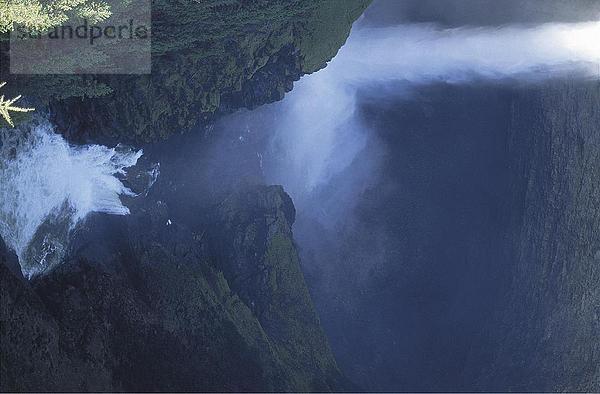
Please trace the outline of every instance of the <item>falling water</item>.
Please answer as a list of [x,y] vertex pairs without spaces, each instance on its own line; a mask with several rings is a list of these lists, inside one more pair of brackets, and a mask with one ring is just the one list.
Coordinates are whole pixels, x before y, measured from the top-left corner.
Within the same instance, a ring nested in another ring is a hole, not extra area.
[[54,267],[64,256],[69,233],[90,213],[99,212],[116,215],[126,215],[130,211],[120,200],[121,195],[134,195],[132,191],[124,185],[118,177],[126,174],[125,169],[136,164],[143,152],[122,147],[110,148],[99,145],[74,146],[69,144],[62,136],[55,133],[53,128],[46,120],[17,129],[0,129],[1,144],[0,149],[0,234],[6,243],[18,255],[24,276],[30,277],[43,273]]

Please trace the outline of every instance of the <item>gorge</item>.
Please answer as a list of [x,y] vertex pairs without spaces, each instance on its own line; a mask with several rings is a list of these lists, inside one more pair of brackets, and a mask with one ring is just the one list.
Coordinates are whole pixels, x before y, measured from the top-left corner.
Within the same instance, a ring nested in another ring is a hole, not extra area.
[[12,75],[6,67],[8,42],[1,40],[1,79],[36,107],[36,115],[20,118],[16,129],[3,128],[0,150],[0,390],[5,391],[216,391],[222,392],[325,391],[599,391],[600,387],[600,74],[600,51],[594,40],[600,33],[600,5],[592,1],[507,1],[501,11],[489,0],[444,2],[336,0],[166,2],[153,2],[153,73],[148,75]]

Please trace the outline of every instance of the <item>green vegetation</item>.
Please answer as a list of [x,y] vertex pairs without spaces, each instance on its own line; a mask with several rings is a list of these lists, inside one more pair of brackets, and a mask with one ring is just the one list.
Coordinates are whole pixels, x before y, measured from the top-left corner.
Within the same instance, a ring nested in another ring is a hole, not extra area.
[[111,7],[106,1],[90,0],[0,0],[0,74],[3,80],[9,81],[8,94],[17,95],[24,95],[42,106],[47,104],[53,100],[59,100],[71,97],[86,98],[96,97],[108,94],[112,91],[107,85],[99,82],[91,76],[75,75],[11,75],[8,69],[9,63],[9,50],[8,35],[15,26],[21,26],[32,32],[43,32],[72,20],[86,19],[91,23],[95,23],[105,20],[111,16]]
[[0,3],[0,33],[5,33],[10,32],[15,24],[23,26],[31,30],[43,31],[66,22],[70,19],[75,17],[80,18],[85,18],[94,23],[106,19],[112,14],[109,5],[102,1],[88,0],[56,0],[52,1],[36,0],[2,0]]

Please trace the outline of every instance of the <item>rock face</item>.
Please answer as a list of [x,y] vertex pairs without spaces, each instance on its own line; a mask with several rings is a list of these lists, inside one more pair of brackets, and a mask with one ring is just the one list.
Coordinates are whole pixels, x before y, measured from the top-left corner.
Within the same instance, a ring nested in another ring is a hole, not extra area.
[[[294,387],[324,389],[343,386],[334,366],[335,362],[331,353],[322,351],[329,347],[322,332],[305,283],[290,228],[295,219],[295,209],[290,198],[281,187],[259,188],[235,193],[225,200],[217,211],[218,221],[215,242],[215,260],[219,262],[224,275],[233,290],[258,318],[263,329],[272,340],[276,351],[283,362],[296,372]],[[315,382],[307,386],[303,382]]]
[[294,209],[290,199],[280,187],[256,187],[232,194],[214,216],[214,226],[199,234],[169,220],[168,206],[159,202],[140,207],[129,217],[92,217],[74,241],[73,258],[48,275],[29,283],[8,268],[13,260],[1,245],[1,382],[2,391],[70,390],[185,391],[326,391],[343,389],[345,385],[322,332],[302,277],[290,228],[294,220]]
[[563,82],[523,92],[514,100],[509,138],[510,166],[514,175],[509,233],[512,265],[508,267],[511,281],[499,310],[484,331],[483,339],[495,350],[483,355],[475,347],[469,369],[475,375],[480,389],[506,391],[575,391],[594,392],[600,390],[600,259],[600,84]]

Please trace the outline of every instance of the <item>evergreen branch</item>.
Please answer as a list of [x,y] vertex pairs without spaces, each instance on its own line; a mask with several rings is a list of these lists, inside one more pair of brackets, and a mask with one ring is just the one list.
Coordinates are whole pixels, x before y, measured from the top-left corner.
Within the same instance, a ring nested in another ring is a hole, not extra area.
[[[3,94],[0,98],[0,116],[12,127],[14,127],[14,124],[10,116],[10,112],[30,112],[36,110],[33,108],[25,108],[12,105],[21,98],[21,94],[12,99],[5,99]],[[0,82],[0,89],[7,83],[5,82]]]

